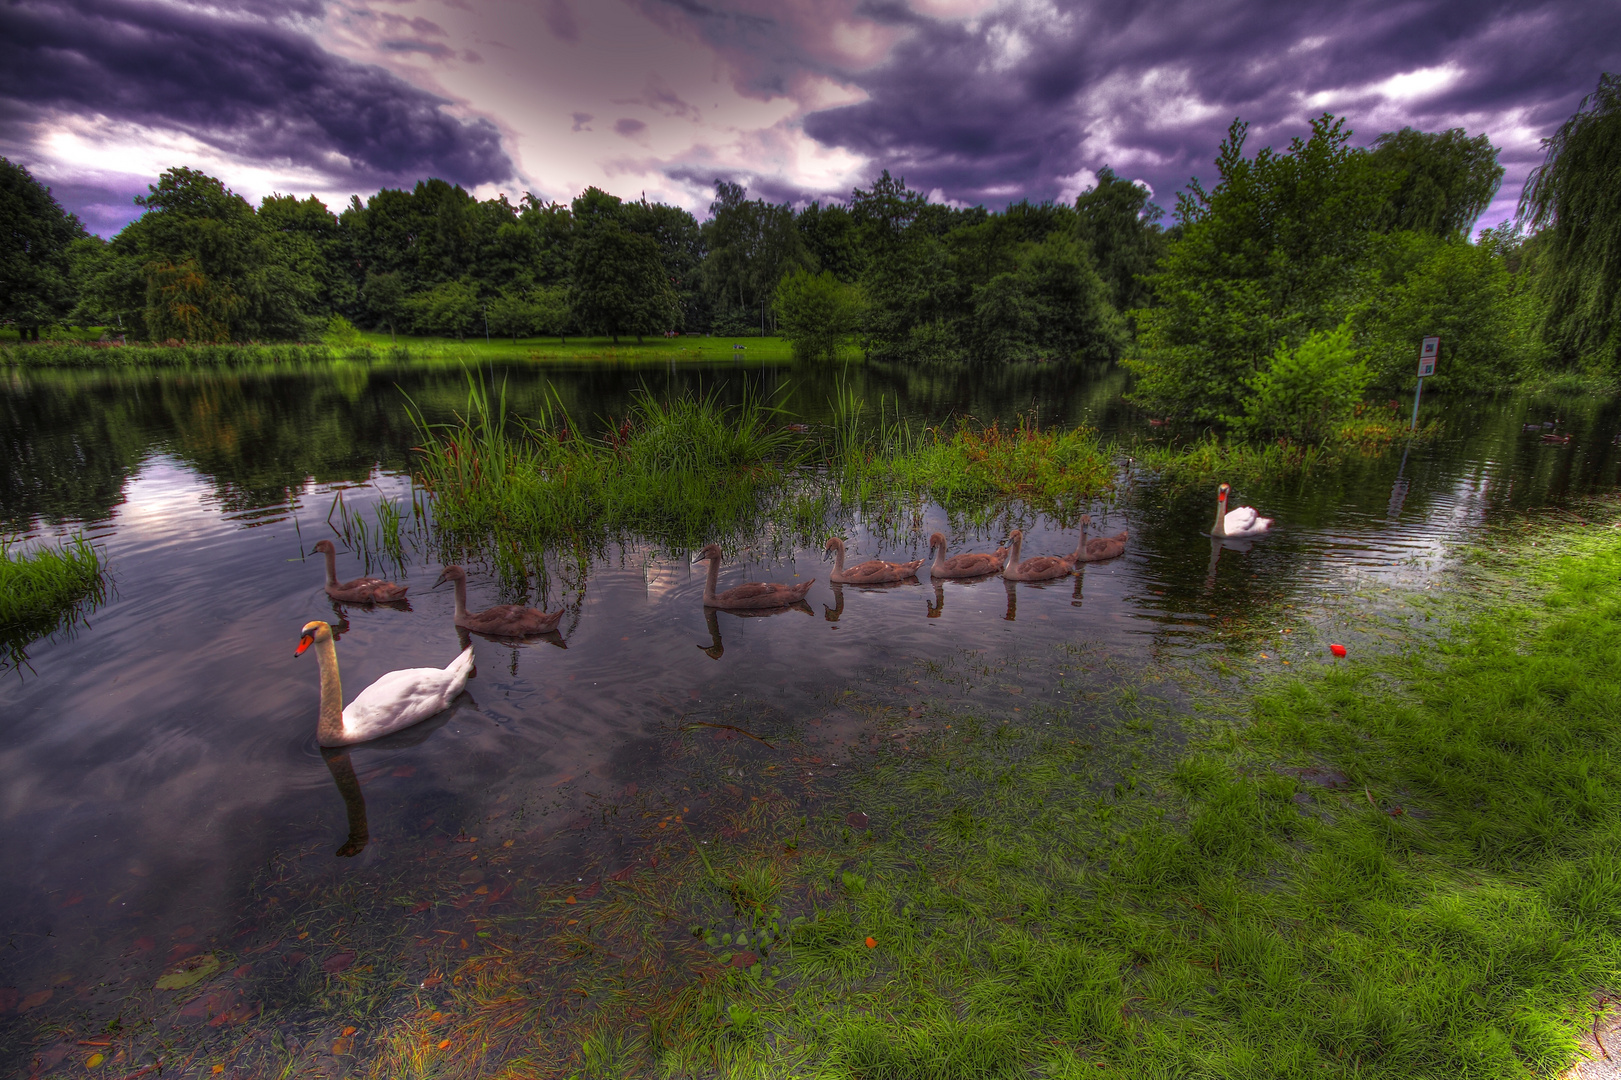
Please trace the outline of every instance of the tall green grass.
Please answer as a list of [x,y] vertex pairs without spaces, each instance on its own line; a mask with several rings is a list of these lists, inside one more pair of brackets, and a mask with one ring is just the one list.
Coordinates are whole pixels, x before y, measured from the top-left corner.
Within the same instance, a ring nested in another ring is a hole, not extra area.
[[642,390],[625,417],[607,420],[603,436],[586,435],[552,396],[530,418],[512,416],[504,391],[470,377],[466,407],[449,424],[428,424],[414,404],[408,407],[419,436],[418,474],[433,497],[437,525],[465,539],[502,533],[544,544],[564,537],[587,546],[634,535],[678,547],[765,531],[820,530],[860,509],[877,518],[911,518],[922,500],[934,500],[956,515],[985,517],[1015,502],[1066,518],[1115,483],[1114,455],[1089,429],[1041,430],[1024,423],[1012,429],[961,423],[950,429],[917,426],[882,402],[871,426],[859,401],[842,387],[826,439],[805,438],[783,423],[777,409],[753,397],[728,407],[714,393],[662,399]]
[[16,541],[0,537],[0,662],[11,664],[25,658],[25,647],[31,641],[77,621],[86,607],[99,603],[104,595],[103,563],[100,555],[86,538],[79,535],[56,545],[23,551]]
[[636,535],[675,547],[688,547],[764,527],[773,498],[783,494],[783,480],[799,454],[797,440],[772,421],[776,410],[753,396],[734,406],[723,405],[715,393],[660,400],[645,392],[637,394],[629,411],[600,438],[585,434],[553,396],[530,418],[518,418],[510,414],[503,388],[493,390],[470,376],[467,406],[452,423],[433,425],[411,406],[420,441],[418,473],[434,499],[434,516],[438,527],[466,539],[496,533],[542,543],[565,539],[590,547],[609,539]]

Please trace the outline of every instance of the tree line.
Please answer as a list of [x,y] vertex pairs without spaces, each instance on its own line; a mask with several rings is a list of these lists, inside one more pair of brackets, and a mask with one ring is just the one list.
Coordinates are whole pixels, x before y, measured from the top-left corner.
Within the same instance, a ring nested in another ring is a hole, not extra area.
[[144,213],[108,241],[88,234],[23,167],[0,160],[0,318],[30,337],[56,324],[112,326],[141,340],[207,342],[314,338],[338,320],[393,334],[536,336],[783,333],[804,356],[831,356],[854,346],[873,359],[913,362],[1126,359],[1138,372],[1137,399],[1181,420],[1267,430],[1255,402],[1278,416],[1312,412],[1313,386],[1397,386],[1409,379],[1417,338],[1439,333],[1447,357],[1437,383],[1484,389],[1547,366],[1621,372],[1616,303],[1621,246],[1621,81],[1608,74],[1548,146],[1548,159],[1527,184],[1519,223],[1469,238],[1473,225],[1496,194],[1504,173],[1486,136],[1402,129],[1355,148],[1343,119],[1325,115],[1286,148],[1246,153],[1246,125],[1236,120],[1216,155],[1217,183],[1180,192],[1170,223],[1143,188],[1106,169],[1073,203],[1017,202],[999,211],[935,204],[886,171],[839,203],[771,204],[720,180],[706,221],[672,205],[624,200],[592,187],[566,205],[533,197],[481,199],[437,178],[355,199],[337,214],[316,199],[272,194],[255,207],[212,175],[170,168],[137,201]]

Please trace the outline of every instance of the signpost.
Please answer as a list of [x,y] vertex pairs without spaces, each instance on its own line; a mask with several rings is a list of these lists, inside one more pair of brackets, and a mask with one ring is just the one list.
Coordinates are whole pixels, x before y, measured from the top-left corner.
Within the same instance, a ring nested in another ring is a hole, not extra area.
[[1438,355],[1440,338],[1436,336],[1428,336],[1423,339],[1418,370],[1418,379],[1411,425],[1411,429],[1416,431],[1420,399],[1422,392],[1423,380],[1427,377],[1433,376]]

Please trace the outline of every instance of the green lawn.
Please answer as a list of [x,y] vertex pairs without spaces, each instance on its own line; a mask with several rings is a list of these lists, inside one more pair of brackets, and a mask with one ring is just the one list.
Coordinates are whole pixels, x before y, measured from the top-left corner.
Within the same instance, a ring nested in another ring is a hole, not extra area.
[[[351,340],[311,342],[335,358],[443,358],[484,361],[605,362],[620,364],[714,363],[745,359],[751,363],[787,363],[793,358],[788,341],[777,337],[724,338],[704,336],[621,338],[617,343],[606,337],[534,338],[522,339],[470,337],[465,340],[358,332]],[[77,343],[95,342],[103,335],[103,327],[65,329],[38,346],[21,346],[15,330],[0,329],[0,362],[59,363],[84,366],[100,363],[130,363],[135,354],[121,350],[91,349]],[[230,363],[234,350],[229,346],[193,346],[186,350],[153,349],[152,361],[171,363],[182,353],[192,362]],[[242,362],[278,361],[292,346],[265,345],[235,349]]]

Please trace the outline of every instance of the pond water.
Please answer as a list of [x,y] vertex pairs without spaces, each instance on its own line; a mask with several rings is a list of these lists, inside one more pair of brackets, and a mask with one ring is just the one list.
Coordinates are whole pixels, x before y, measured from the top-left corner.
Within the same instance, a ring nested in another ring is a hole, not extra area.
[[[108,600],[78,628],[29,645],[27,661],[0,681],[0,926],[0,1068],[28,1071],[45,1022],[115,1018],[125,998],[188,953],[230,942],[246,898],[268,878],[404,875],[421,852],[487,833],[524,843],[618,800],[680,787],[660,749],[683,723],[779,738],[833,721],[846,694],[904,693],[915,665],[956,666],[960,700],[992,711],[1081,698],[1088,689],[1057,662],[1079,645],[1135,671],[1219,644],[1235,627],[1289,621],[1339,594],[1428,584],[1457,546],[1494,524],[1613,489],[1621,472],[1621,405],[1604,399],[1433,399],[1425,412],[1444,421],[1441,438],[1325,475],[1236,492],[1279,521],[1277,533],[1251,545],[1214,546],[1204,535],[1214,493],[1165,490],[1136,476],[1115,503],[1092,510],[1105,532],[1131,528],[1128,554],[1055,584],[1007,586],[999,579],[834,591],[820,550],[786,550],[765,542],[722,568],[722,582],[817,579],[805,608],[756,619],[704,613],[701,570],[685,555],[621,545],[587,566],[548,552],[544,580],[518,584],[472,569],[471,606],[521,598],[566,612],[558,638],[515,646],[474,638],[478,671],[465,696],[437,719],[383,742],[324,757],[315,742],[316,661],[292,653],[306,620],[331,620],[348,697],[392,668],[446,664],[459,650],[450,589],[430,589],[440,567],[417,542],[388,573],[412,588],[408,608],[336,606],[323,595],[321,565],[303,554],[331,529],[333,493],[364,517],[381,496],[410,496],[408,394],[431,420],[448,418],[466,392],[457,366],[344,365],[319,369],[230,372],[8,373],[0,390],[0,528],[37,539],[82,530],[106,551],[113,583]],[[1034,365],[991,372],[849,368],[844,374],[870,402],[885,396],[910,416],[1092,425],[1122,442],[1153,430],[1124,402],[1122,373]],[[497,368],[520,414],[552,386],[576,419],[617,415],[639,386],[772,394],[792,418],[825,418],[835,372],[741,365]],[[975,534],[930,507],[905,542],[883,547],[858,523],[848,536],[853,557],[922,558],[930,530],[951,532],[954,550],[987,549],[1019,523],[1032,553],[1070,551],[1075,541],[1046,520],[1008,517]],[[1269,661],[1320,656],[1328,624],[1275,637]],[[573,873],[583,856],[548,849],[525,864],[539,878]],[[814,767],[831,775],[855,750],[830,735]],[[1549,445],[1523,425],[1548,421],[1573,441]],[[345,551],[339,577],[361,574],[361,559]]]

